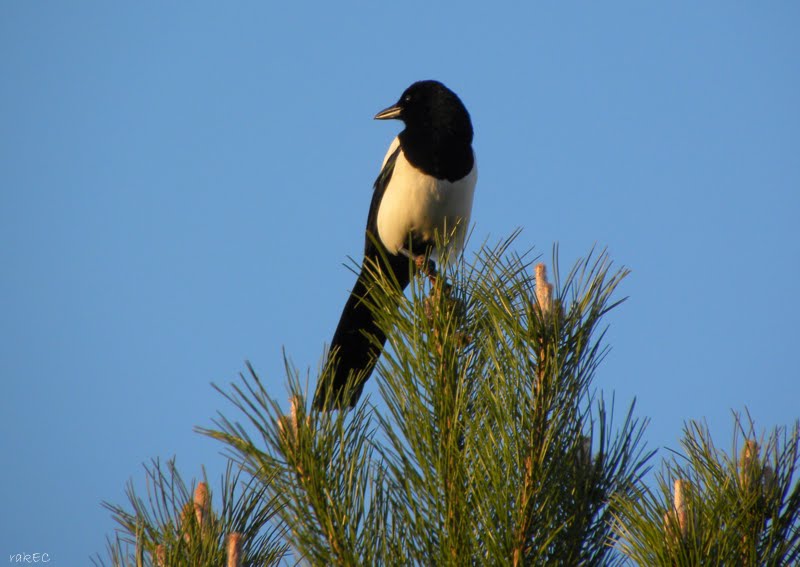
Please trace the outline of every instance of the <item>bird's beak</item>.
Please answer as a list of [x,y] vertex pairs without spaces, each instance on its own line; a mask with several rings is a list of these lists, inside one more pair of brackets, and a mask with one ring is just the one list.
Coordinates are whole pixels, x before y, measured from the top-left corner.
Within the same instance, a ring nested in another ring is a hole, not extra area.
[[379,120],[383,120],[399,118],[403,109],[398,105],[393,105],[381,111],[374,116],[374,119]]

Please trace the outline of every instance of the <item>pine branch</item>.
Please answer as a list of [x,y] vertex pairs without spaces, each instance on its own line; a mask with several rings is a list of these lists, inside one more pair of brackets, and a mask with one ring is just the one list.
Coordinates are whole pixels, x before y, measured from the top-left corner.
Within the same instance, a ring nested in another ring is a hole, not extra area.
[[604,355],[602,317],[619,302],[611,299],[626,270],[613,271],[605,253],[581,261],[562,282],[549,283],[540,267],[538,283],[528,259],[509,253],[513,238],[492,247],[484,246],[471,263],[445,260],[438,278],[415,280],[409,300],[376,273],[369,305],[387,336],[387,346],[376,371],[381,400],[379,412],[366,401],[351,412],[309,413],[297,374],[287,362],[292,411],[284,413],[253,371],[225,394],[244,419],[244,425],[220,416],[216,429],[203,431],[223,442],[236,460],[263,481],[265,490],[279,501],[287,538],[297,557],[315,564],[533,564],[613,564],[610,548],[614,538],[609,521],[612,495],[629,495],[637,488],[650,456],[640,449],[643,424],[633,417],[632,405],[620,428],[613,425],[613,409],[591,391],[593,376]]
[[[276,511],[277,503],[266,495],[264,489],[251,481],[244,481],[230,464],[220,483],[221,507],[217,512],[212,508],[212,494],[205,479],[191,487],[185,483],[172,460],[163,465],[155,459],[145,470],[147,481],[147,500],[139,498],[131,481],[127,490],[129,507],[104,503],[120,527],[115,537],[108,542],[108,557],[112,567],[144,566],[171,567],[206,565],[265,565],[277,563],[286,551],[280,530],[270,523]],[[99,556],[93,560],[98,565],[106,565]]]
[[[606,353],[603,317],[622,301],[614,297],[628,270],[614,269],[606,253],[590,254],[562,278],[554,249],[550,282],[543,264],[534,269],[528,255],[510,251],[517,234],[492,246],[485,244],[471,260],[441,258],[438,276],[413,280],[408,298],[376,272],[368,304],[388,338],[373,379],[378,382],[379,396],[374,406],[367,396],[351,412],[312,412],[297,372],[286,359],[289,408],[268,391],[253,369],[221,392],[234,408],[233,418],[220,414],[212,428],[198,430],[222,442],[229,457],[253,478],[252,490],[265,505],[262,518],[271,520],[296,562],[331,565],[485,564],[610,565],[619,561],[612,548],[620,534],[612,530],[612,518],[620,518],[626,504],[645,491],[641,480],[652,454],[644,451],[642,438],[645,422],[634,417],[632,404],[617,424],[614,405],[593,389],[593,379]],[[133,512],[110,506],[144,561],[157,562],[165,534],[172,534],[165,551],[186,547],[178,526],[192,525],[199,535],[219,523],[211,513],[180,515],[192,494],[169,476],[147,505],[130,492]],[[217,529],[213,558],[222,565],[226,541]],[[245,563],[250,552],[244,526],[237,525]],[[123,557],[120,546],[112,546],[113,561]],[[211,551],[203,551],[197,566],[212,558]],[[188,541],[201,542],[203,537],[193,534]]]
[[714,444],[707,426],[697,422],[686,423],[682,443],[683,453],[665,462],[657,491],[643,490],[636,499],[620,503],[615,530],[621,539],[620,549],[629,559],[641,565],[792,565],[800,559],[800,482],[795,478],[800,448],[800,422],[791,429],[776,428],[766,437],[757,438],[752,420],[735,415],[734,449],[728,454],[718,449]]

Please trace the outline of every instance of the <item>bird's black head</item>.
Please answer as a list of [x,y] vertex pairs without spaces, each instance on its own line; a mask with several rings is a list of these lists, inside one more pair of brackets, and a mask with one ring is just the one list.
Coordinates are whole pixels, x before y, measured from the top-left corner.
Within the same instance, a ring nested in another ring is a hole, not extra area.
[[439,136],[450,137],[454,136],[471,144],[473,133],[469,113],[457,95],[440,82],[433,80],[417,81],[405,90],[396,104],[378,113],[374,119],[400,119],[406,124],[406,130],[422,133],[427,132]]

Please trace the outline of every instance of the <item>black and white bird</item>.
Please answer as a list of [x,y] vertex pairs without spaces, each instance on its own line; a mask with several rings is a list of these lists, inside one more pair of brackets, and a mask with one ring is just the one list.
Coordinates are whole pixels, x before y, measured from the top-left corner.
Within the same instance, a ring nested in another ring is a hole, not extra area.
[[[417,259],[428,253],[437,255],[433,248],[437,234],[441,237],[456,228],[449,245],[458,251],[462,248],[470,217],[477,176],[476,159],[472,148],[473,132],[470,116],[459,97],[440,82],[428,80],[414,83],[404,91],[398,102],[376,114],[375,120],[400,119],[406,126],[391,143],[375,183],[366,226],[364,262],[355,285],[345,306],[331,343],[329,354],[334,369],[324,374],[315,394],[314,406],[319,409],[339,409],[354,406],[382,351],[369,336],[382,346],[387,339],[363,299],[372,288],[369,263],[379,262],[381,268],[393,274],[402,291],[410,283],[410,258]],[[354,385],[345,397],[344,390],[350,375],[357,376]]]

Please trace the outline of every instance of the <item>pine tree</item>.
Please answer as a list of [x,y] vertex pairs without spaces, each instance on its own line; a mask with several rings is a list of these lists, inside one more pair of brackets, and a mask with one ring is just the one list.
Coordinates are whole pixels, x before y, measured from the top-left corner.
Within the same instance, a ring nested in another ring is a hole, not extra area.
[[[190,486],[185,483],[173,459],[164,464],[156,459],[144,467],[147,481],[147,500],[138,497],[132,482],[128,484],[127,494],[132,510],[113,504],[104,504],[120,526],[116,537],[108,541],[108,558],[112,566],[210,566],[275,565],[286,555],[287,547],[279,525],[271,523],[279,503],[269,495],[267,484],[250,477],[244,480],[240,471],[230,462],[220,482],[221,507],[216,512],[213,508],[213,493],[206,479]],[[98,556],[94,561],[96,565],[106,565]]]
[[676,454],[664,462],[656,491],[644,487],[638,497],[617,502],[618,515],[614,530],[620,538],[619,549],[638,565],[701,566],[705,565],[744,566],[788,566],[800,563],[800,484],[795,477],[800,456],[800,422],[790,430],[775,427],[768,436],[757,437],[752,419],[735,414],[734,444],[730,454],[721,451],[714,444],[707,425],[693,420],[685,426],[682,442],[683,454]]
[[[201,432],[222,442],[238,472],[223,481],[223,511],[196,517],[183,511],[199,507],[171,464],[166,476],[157,466],[147,469],[153,486],[149,508],[129,489],[132,511],[108,505],[120,525],[120,535],[108,545],[111,565],[222,565],[225,554],[240,546],[234,565],[306,564],[323,565],[609,565],[635,562],[641,565],[698,565],[702,554],[723,551],[738,561],[712,564],[754,565],[767,556],[778,566],[798,556],[799,489],[789,492],[797,456],[797,432],[788,440],[751,445],[738,462],[723,464],[722,456],[708,449],[709,437],[696,434],[687,446],[688,466],[668,465],[660,495],[649,491],[643,481],[653,453],[645,450],[642,438],[646,421],[635,417],[632,402],[619,419],[614,408],[591,384],[605,353],[603,316],[622,302],[614,297],[628,270],[614,269],[606,253],[591,254],[561,279],[555,249],[552,264],[555,282],[547,281],[546,268],[510,251],[515,235],[496,246],[483,245],[472,261],[444,262],[446,269],[435,278],[414,278],[408,298],[375,269],[371,306],[388,339],[377,368],[378,395],[361,401],[352,412],[314,412],[299,372],[286,360],[289,411],[250,367],[238,382],[219,390],[235,409],[234,417],[222,417]],[[743,499],[721,498],[713,513],[730,512],[743,527],[731,535],[731,520],[720,525],[698,519],[710,514],[694,497],[728,489],[734,480]],[[704,547],[696,542],[726,538],[736,543]],[[668,479],[682,479],[674,499]],[[710,469],[719,474],[699,480]]]

